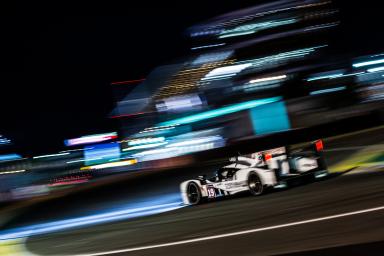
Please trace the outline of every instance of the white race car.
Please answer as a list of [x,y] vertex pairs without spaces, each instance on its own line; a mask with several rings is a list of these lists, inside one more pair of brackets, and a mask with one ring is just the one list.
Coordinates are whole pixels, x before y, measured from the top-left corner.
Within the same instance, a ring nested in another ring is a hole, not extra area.
[[260,195],[264,192],[266,188],[279,188],[286,187],[289,181],[309,174],[315,178],[320,178],[328,175],[325,162],[322,155],[323,145],[322,141],[318,140],[311,144],[310,148],[305,148],[292,153],[288,153],[286,148],[284,147],[254,153],[249,155],[236,157],[230,159],[230,164],[219,169],[212,178],[206,178],[205,175],[194,179],[182,182],[180,186],[181,193],[184,204],[190,205],[194,205],[214,199],[237,194],[241,192],[247,192],[252,195]]

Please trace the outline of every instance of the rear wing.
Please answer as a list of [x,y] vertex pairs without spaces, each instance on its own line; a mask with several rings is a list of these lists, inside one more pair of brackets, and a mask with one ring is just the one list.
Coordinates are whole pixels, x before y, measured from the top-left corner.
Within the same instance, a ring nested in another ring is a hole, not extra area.
[[324,144],[323,140],[319,139],[312,142],[307,145],[302,147],[298,149],[290,150],[289,151],[288,155],[291,157],[298,157],[315,156],[317,159],[318,167],[326,171],[327,167],[324,157]]
[[316,154],[322,154],[322,153],[324,150],[324,144],[322,140],[320,139],[312,142],[307,145],[297,149],[289,149],[290,154],[293,155],[298,153],[303,154],[307,153]]
[[235,157],[228,159],[232,162],[240,163],[247,162],[250,166],[254,166],[267,165],[271,168],[281,168],[281,164],[289,158],[296,157],[317,157],[319,166],[325,169],[326,165],[323,156],[324,145],[322,140],[316,140],[300,148],[295,148],[293,151],[289,146],[285,147],[282,147],[261,151],[249,154],[242,156]]
[[305,145],[300,148],[292,150],[289,146],[285,147],[281,147],[273,149],[267,150],[252,154],[252,155],[256,154],[260,154],[257,156],[265,163],[273,159],[287,159],[285,158],[290,157],[301,156],[299,157],[308,156],[315,156],[321,158],[323,157],[323,153],[324,147],[323,141],[320,139],[311,142],[306,145]]

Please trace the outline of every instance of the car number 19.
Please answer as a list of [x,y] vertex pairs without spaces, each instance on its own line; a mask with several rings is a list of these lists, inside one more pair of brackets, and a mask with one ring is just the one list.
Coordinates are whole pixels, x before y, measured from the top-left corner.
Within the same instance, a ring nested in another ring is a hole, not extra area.
[[207,188],[208,198],[215,198],[216,196],[215,190],[214,187],[210,186],[208,187]]

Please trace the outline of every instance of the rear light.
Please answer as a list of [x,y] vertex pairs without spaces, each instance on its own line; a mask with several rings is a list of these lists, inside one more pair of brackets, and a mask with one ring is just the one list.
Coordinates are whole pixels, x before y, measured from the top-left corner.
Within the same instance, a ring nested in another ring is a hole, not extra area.
[[265,154],[264,157],[264,161],[267,161],[272,159],[272,154]]
[[322,151],[324,147],[323,148],[323,144],[322,140],[317,140],[315,143],[316,151],[318,152]]

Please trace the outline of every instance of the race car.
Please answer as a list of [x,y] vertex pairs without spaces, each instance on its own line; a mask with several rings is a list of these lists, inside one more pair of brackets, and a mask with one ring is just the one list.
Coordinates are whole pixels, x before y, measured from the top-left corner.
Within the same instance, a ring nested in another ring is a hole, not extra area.
[[220,198],[241,193],[247,193],[255,196],[263,194],[267,188],[278,188],[287,187],[290,181],[297,178],[305,177],[321,178],[327,176],[328,172],[323,155],[323,141],[317,140],[308,147],[293,151],[288,152],[287,147],[282,147],[246,155],[229,158],[230,164],[219,169],[215,173],[214,177],[208,178],[204,175],[193,179],[182,182],[180,185],[181,194],[184,204],[189,205],[194,205]]

